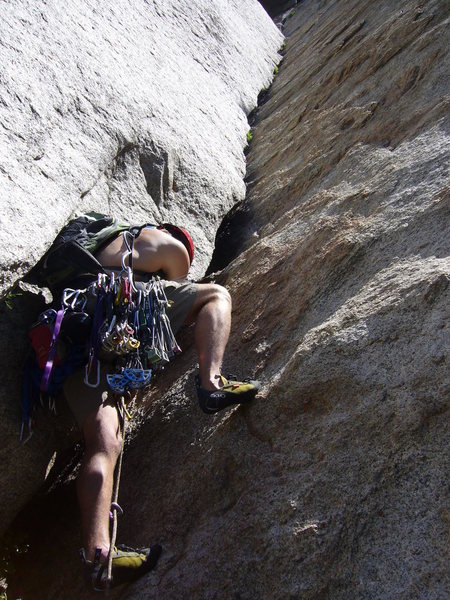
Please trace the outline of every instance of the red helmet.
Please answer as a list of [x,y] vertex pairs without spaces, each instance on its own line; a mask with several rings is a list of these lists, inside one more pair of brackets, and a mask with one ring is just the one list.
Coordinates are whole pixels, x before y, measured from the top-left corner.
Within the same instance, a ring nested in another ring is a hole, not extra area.
[[164,223],[157,228],[160,229],[164,229],[168,231],[171,235],[182,243],[185,247],[188,253],[191,265],[194,257],[194,244],[192,239],[188,232],[183,228],[168,223]]

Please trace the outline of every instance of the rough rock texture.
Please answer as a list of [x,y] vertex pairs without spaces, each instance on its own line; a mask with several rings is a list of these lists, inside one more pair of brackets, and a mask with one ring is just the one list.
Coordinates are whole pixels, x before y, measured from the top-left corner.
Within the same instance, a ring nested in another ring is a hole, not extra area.
[[[89,0],[63,5],[56,0],[1,3],[0,44],[1,71],[0,102],[1,267],[0,292],[5,292],[40,256],[75,210],[94,210],[115,214],[136,223],[170,220],[187,226],[196,241],[196,255],[191,276],[202,275],[210,259],[216,226],[227,209],[246,195],[244,182],[247,115],[255,106],[260,89],[270,84],[283,37],[256,0],[220,0],[216,2],[120,0],[111,3]],[[18,445],[20,385],[27,326],[38,314],[39,300],[15,301],[15,312],[1,306],[1,359],[3,383],[0,405],[0,491],[0,533],[42,480],[53,451],[58,447],[51,423],[42,424],[41,434],[24,446]]]
[[[136,428],[125,457],[121,501],[127,511],[120,525],[120,539],[129,542],[161,541],[166,550],[156,571],[134,585],[115,592],[114,598],[241,599],[441,599],[448,596],[448,461],[449,223],[447,83],[448,45],[448,3],[431,0],[423,2],[303,1],[286,24],[287,42],[285,59],[255,123],[248,159],[248,198],[230,215],[229,228],[238,230],[240,250],[215,280],[228,286],[234,299],[233,328],[225,370],[261,377],[264,391],[254,403],[211,418],[200,413],[191,384],[195,354],[189,346],[190,331],[180,340],[185,352],[159,382],[139,411],[142,427]],[[48,499],[51,510],[36,512],[52,543],[44,560],[37,543],[25,562],[31,583],[21,598],[81,597],[83,588],[73,578],[78,562],[69,554],[78,539],[70,484]],[[234,242],[226,227],[225,244]]]

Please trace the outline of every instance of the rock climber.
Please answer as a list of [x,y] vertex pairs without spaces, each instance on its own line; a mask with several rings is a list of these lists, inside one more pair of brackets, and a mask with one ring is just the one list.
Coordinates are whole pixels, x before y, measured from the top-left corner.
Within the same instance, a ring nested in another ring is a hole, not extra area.
[[[195,379],[197,393],[200,406],[205,413],[212,414],[234,404],[247,402],[255,397],[259,389],[259,383],[255,381],[229,381],[221,373],[222,362],[230,331],[231,317],[231,298],[227,290],[218,284],[190,282],[186,280],[195,249],[191,237],[184,229],[168,225],[163,229],[144,227],[134,241],[132,260],[135,280],[158,272],[163,278],[163,286],[170,305],[167,312],[174,334],[184,325],[195,323],[194,338],[198,355],[199,371]],[[82,555],[87,577],[96,589],[104,589],[106,577],[105,567],[110,549],[110,514],[115,466],[122,449],[118,412],[103,375],[100,387],[91,388],[84,385],[82,373],[76,373],[67,380],[64,389],[66,398],[84,435],[85,451],[77,481],[77,491],[80,508],[83,546]],[[128,548],[114,550],[112,561],[112,585],[134,580],[149,571],[155,566],[162,549],[156,545],[149,549],[138,551]],[[118,235],[96,253],[96,258],[107,272],[120,271],[125,249],[123,236]]]

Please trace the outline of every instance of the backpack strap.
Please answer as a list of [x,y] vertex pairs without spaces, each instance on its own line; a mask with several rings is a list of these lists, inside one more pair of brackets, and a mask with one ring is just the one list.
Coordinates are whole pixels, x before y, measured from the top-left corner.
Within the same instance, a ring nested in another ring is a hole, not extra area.
[[63,306],[58,312],[56,318],[51,341],[50,348],[41,382],[40,389],[41,391],[46,392],[48,389],[49,381],[53,366],[57,345],[57,340],[61,327],[62,321],[65,313],[65,309]]

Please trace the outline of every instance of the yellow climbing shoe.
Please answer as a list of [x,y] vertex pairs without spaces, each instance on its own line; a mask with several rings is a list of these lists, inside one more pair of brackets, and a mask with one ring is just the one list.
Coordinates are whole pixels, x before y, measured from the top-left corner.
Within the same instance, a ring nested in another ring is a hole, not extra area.
[[[132,548],[122,545],[114,549],[112,561],[112,570],[111,574],[112,578],[109,584],[109,588],[115,587],[124,583],[133,582],[153,569],[156,565],[162,551],[162,547],[158,544],[156,544],[150,548],[136,550]],[[85,559],[84,550],[81,550],[81,555],[84,566],[86,582],[94,591],[104,591],[108,588],[107,575],[107,564],[100,564],[101,551],[97,548],[94,561],[89,561]]]
[[208,414],[213,414],[231,405],[249,402],[250,400],[254,399],[260,388],[260,382],[254,380],[236,381],[226,379],[222,374],[220,378],[222,386],[218,389],[210,390],[203,389],[198,374],[195,379],[196,387],[200,406],[203,411]]

